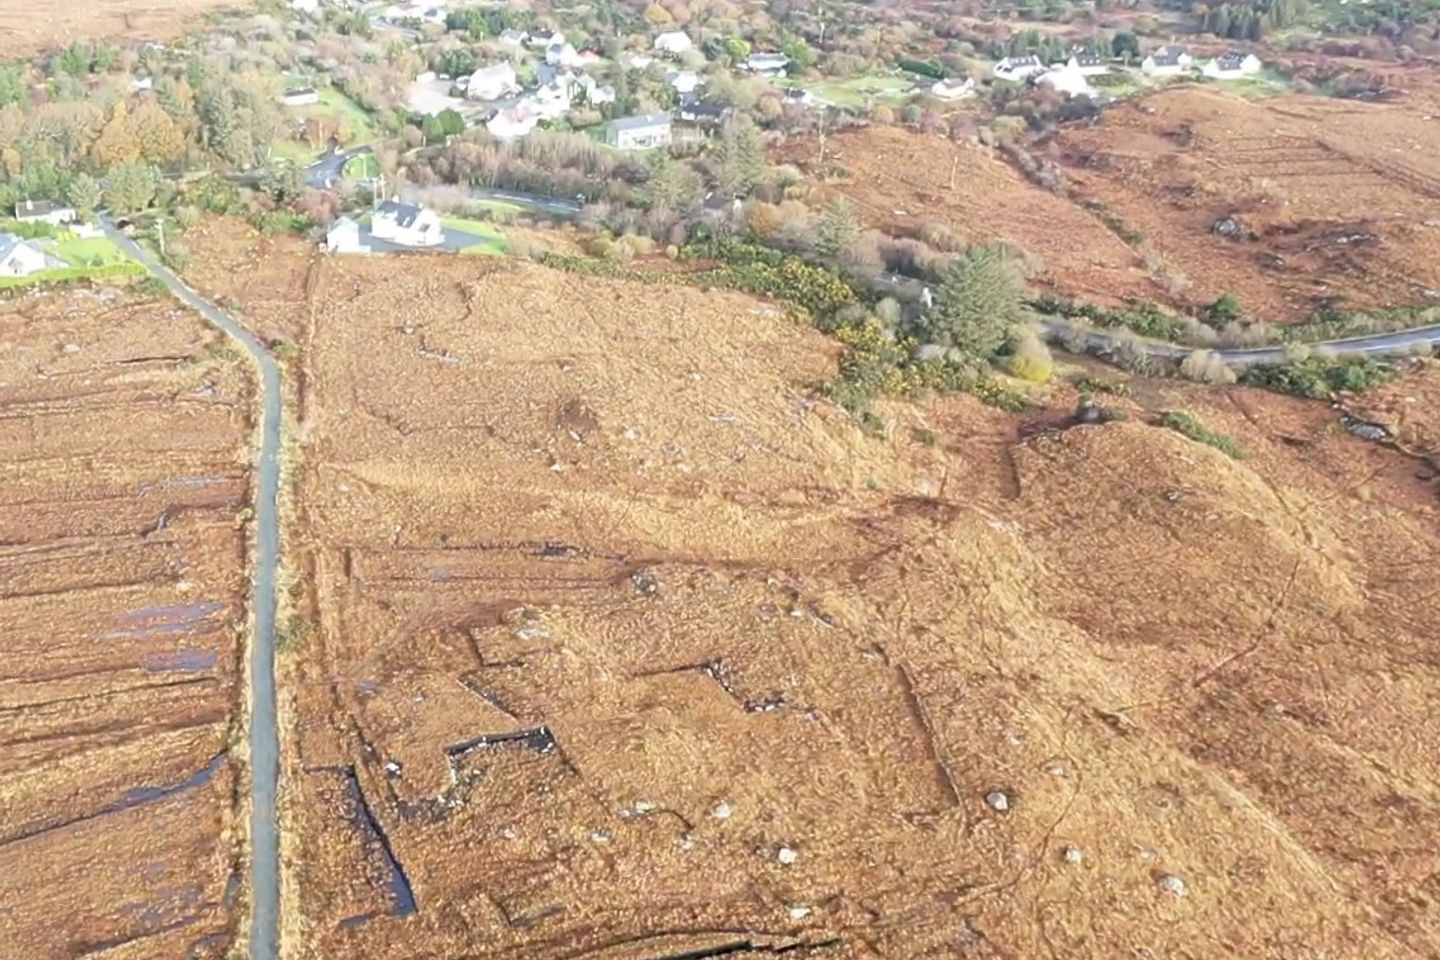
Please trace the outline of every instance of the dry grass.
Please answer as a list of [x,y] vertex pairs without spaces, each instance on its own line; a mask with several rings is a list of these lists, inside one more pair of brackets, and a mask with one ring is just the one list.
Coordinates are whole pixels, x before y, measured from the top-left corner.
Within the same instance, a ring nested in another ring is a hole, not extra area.
[[[1440,806],[1434,636],[1427,584],[1438,532],[1433,488],[1404,456],[1331,430],[1324,407],[1242,390],[1137,383],[1129,422],[1041,434],[965,398],[889,407],[891,440],[869,439],[841,413],[807,401],[802,385],[834,370],[834,348],[747,297],[580,278],[525,266],[413,257],[323,263],[304,302],[267,308],[308,314],[301,526],[291,534],[320,626],[286,665],[294,701],[292,861],[302,914],[300,957],[379,957],[418,952],[503,957],[666,957],[752,938],[762,944],[831,943],[817,957],[1123,956],[1128,954],[1405,957],[1440,944],[1432,889],[1440,860],[1427,838]],[[1186,409],[1247,448],[1245,463],[1153,425],[1147,410]],[[363,795],[412,885],[418,912],[401,918],[381,844],[357,819]],[[1059,422],[1076,398],[1059,385],[1036,422]],[[1159,889],[1165,873],[1185,879],[1184,900]],[[544,727],[531,743],[476,743]],[[996,789],[1011,800],[1003,815],[984,801]]]
[[172,39],[191,27],[207,12],[247,5],[236,0],[78,0],[68,0],[48,6],[40,14],[34,5],[14,0],[0,0],[0,50],[9,58],[65,45],[75,41],[164,41]]
[[238,862],[231,796],[240,759],[228,757],[240,666],[238,633],[244,621],[244,527],[237,520],[247,497],[249,385],[242,365],[224,360],[215,337],[194,317],[169,302],[135,301],[113,290],[29,295],[0,306],[0,460],[0,626],[7,656],[0,682],[0,765],[7,771],[0,793],[0,957],[75,957],[107,946],[126,958],[219,957],[232,939],[227,878]]

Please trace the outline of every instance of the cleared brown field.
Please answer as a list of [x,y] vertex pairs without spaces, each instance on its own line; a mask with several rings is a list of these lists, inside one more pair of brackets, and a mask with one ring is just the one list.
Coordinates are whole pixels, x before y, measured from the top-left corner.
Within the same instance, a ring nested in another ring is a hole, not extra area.
[[170,40],[192,26],[206,13],[226,8],[244,8],[253,4],[233,0],[65,0],[39,8],[19,0],[0,0],[0,56],[16,57],[50,48],[64,46],[76,40],[106,40],[111,41]]
[[[1359,307],[1410,305],[1440,299],[1440,138],[1426,97],[1377,103],[1290,96],[1250,102],[1213,89],[1181,87],[1106,111],[1099,124],[1066,127],[1050,147],[1081,196],[1101,201],[1144,235],[1149,246],[1191,283],[1187,299],[1203,303],[1228,290],[1259,318],[1282,321],[1299,319],[1332,300]],[[1224,218],[1233,218],[1238,228],[1228,237],[1213,229]]]
[[[926,223],[943,224],[968,243],[1004,241],[1039,259],[1041,270],[1033,282],[1058,293],[1112,305],[1128,297],[1159,299],[1165,294],[1146,270],[1141,257],[1098,219],[1075,204],[1026,180],[995,151],[977,145],[961,144],[891,126],[871,126],[828,137],[826,165],[842,167],[846,175],[817,187],[820,195],[842,194],[858,207],[867,225],[901,236],[915,235]],[[803,139],[786,144],[779,157],[811,170],[818,155],[814,140]]]
[[227,359],[201,321],[170,302],[142,301],[113,290],[24,296],[0,305],[0,629],[6,658],[0,676],[0,957],[217,958],[229,950],[242,853],[235,829],[236,760],[229,756],[238,703],[240,634],[244,622],[246,461],[250,388],[243,366]]
[[[1428,583],[1439,531],[1433,475],[1404,455],[1336,432],[1326,408],[1248,391],[1141,383],[1128,422],[1056,432],[1075,395],[1057,386],[1044,409],[1021,419],[957,398],[889,407],[891,438],[872,439],[804,388],[835,370],[834,346],[750,297],[577,277],[526,265],[419,256],[322,262],[289,304],[268,295],[256,324],[310,315],[295,564],[315,627],[287,653],[290,914],[298,957],[670,958],[720,955],[912,958],[1074,956],[1415,957],[1440,950],[1440,855],[1429,837],[1440,808],[1440,662]],[[1146,408],[1186,407],[1251,450],[1243,464],[1147,423]],[[938,431],[936,446],[911,437],[920,425]]]

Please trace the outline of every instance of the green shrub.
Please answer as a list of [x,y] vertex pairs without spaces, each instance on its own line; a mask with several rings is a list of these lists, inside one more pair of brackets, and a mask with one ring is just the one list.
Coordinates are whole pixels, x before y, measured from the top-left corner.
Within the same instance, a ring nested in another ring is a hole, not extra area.
[[1213,430],[1191,414],[1181,411],[1163,411],[1160,416],[1159,425],[1175,431],[1190,439],[1210,446],[1237,460],[1244,460],[1249,453],[1231,437]]
[[1302,397],[1322,400],[1330,398],[1335,392],[1363,392],[1393,380],[1399,373],[1392,363],[1363,356],[1339,358],[1312,357],[1296,362],[1281,364],[1259,364],[1246,369],[1240,378],[1242,383]]

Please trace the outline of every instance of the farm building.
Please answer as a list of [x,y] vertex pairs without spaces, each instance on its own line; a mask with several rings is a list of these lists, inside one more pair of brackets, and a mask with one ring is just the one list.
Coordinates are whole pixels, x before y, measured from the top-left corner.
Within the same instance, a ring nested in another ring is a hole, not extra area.
[[607,144],[620,149],[651,149],[669,145],[672,141],[671,119],[669,113],[661,113],[634,116],[613,120],[607,130]]
[[975,83],[973,78],[969,77],[960,78],[956,77],[938,80],[927,89],[930,94],[942,100],[957,100],[973,96],[975,91]]
[[369,248],[362,243],[360,227],[356,221],[347,216],[342,216],[333,223],[326,234],[326,250],[332,253],[369,253]]
[[420,205],[391,200],[380,204],[372,217],[371,232],[375,238],[403,246],[426,247],[438,245],[443,241],[443,230],[439,217],[434,211]]
[[669,31],[656,36],[653,42],[653,49],[661,53],[677,56],[691,49],[694,45],[688,35],[681,31]]
[[1042,73],[1047,69],[1038,56],[1032,55],[1013,57],[1006,57],[996,63],[991,73],[998,79],[1014,82],[1022,82]]
[[1179,74],[1192,64],[1192,58],[1185,46],[1172,44],[1161,47],[1147,55],[1141,65],[1142,72],[1148,76],[1173,76]]
[[507,61],[474,70],[466,85],[466,96],[471,99],[480,100],[495,100],[511,95],[519,90],[514,66]]
[[1259,72],[1263,65],[1255,55],[1233,50],[1229,50],[1207,63],[1202,70],[1203,75],[1215,79],[1239,79]]
[[46,265],[46,255],[35,243],[20,238],[12,234],[0,233],[0,276],[9,277],[21,277],[30,275],[44,269]]
[[60,226],[74,222],[77,218],[75,208],[52,201],[34,201],[28,199],[15,206],[15,220],[24,223],[44,222],[54,226]]

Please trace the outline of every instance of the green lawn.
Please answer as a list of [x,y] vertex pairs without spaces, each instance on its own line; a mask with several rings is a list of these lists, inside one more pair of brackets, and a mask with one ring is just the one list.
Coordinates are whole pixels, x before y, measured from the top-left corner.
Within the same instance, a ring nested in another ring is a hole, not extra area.
[[1255,75],[1238,80],[1212,81],[1216,87],[1249,100],[1262,99],[1291,93],[1295,90],[1289,78],[1274,71],[1266,69]]
[[107,278],[144,276],[146,271],[140,264],[130,259],[110,240],[103,237],[81,239],[67,232],[54,239],[46,238],[36,241],[46,253],[64,261],[67,266],[48,269],[22,277],[0,277],[0,287],[9,288],[69,280],[95,280]]
[[342,177],[347,180],[356,181],[372,180],[379,176],[382,172],[377,158],[371,154],[365,153],[350,158],[346,163],[342,172]]
[[863,109],[875,104],[902,105],[911,99],[916,84],[913,80],[897,75],[870,74],[840,79],[834,79],[804,86],[814,95],[839,106]]
[[[335,87],[325,87],[318,90],[320,103],[306,106],[282,108],[290,115],[298,118],[321,117],[331,120],[345,128],[346,137],[342,137],[342,145],[360,144],[372,142],[378,138],[378,129],[374,119],[368,112]],[[325,147],[317,148],[298,140],[283,137],[273,145],[273,155],[277,158],[307,163],[313,160]]]
[[41,243],[54,243],[48,251],[60,258],[73,267],[82,267],[103,266],[131,262],[118,247],[106,237],[82,238],[71,236],[65,239]]
[[442,217],[442,224],[445,228],[470,234],[477,237],[477,243],[473,246],[463,249],[462,254],[500,255],[506,252],[507,246],[504,235],[494,224],[485,221],[456,217]]

